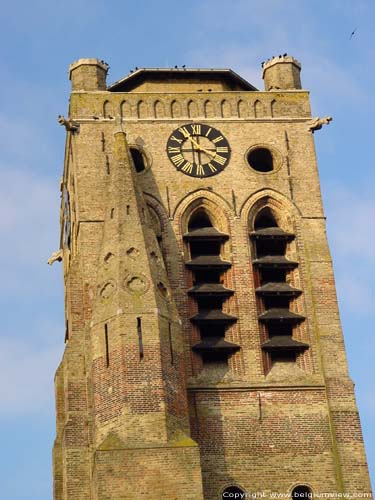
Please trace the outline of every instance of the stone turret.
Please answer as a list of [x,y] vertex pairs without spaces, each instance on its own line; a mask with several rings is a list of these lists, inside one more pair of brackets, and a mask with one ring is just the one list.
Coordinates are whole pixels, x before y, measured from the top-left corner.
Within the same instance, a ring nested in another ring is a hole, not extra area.
[[302,87],[300,78],[301,64],[296,59],[291,56],[285,54],[273,58],[263,63],[263,70],[262,77],[265,83],[265,90],[276,90],[301,89]]
[[69,77],[72,83],[72,91],[106,91],[106,76],[109,68],[108,64],[100,60],[92,58],[84,58],[76,61],[69,66]]

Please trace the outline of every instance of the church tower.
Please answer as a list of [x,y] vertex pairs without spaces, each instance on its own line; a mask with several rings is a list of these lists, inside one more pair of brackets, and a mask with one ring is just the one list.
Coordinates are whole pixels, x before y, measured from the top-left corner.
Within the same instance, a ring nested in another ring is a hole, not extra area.
[[313,134],[332,118],[312,119],[308,92],[301,87],[300,62],[286,54],[263,63],[264,91],[260,91],[230,69],[141,68],[107,87],[107,64],[96,59],[79,59],[68,69],[72,86],[68,118],[58,117],[67,132],[64,172],[62,181],[61,249],[57,257],[63,260],[66,320],[65,351],[55,376],[57,429],[54,451],[54,500],[215,500],[256,495],[268,498],[279,492],[290,498],[323,493],[370,493],[370,485],[353,383],[349,377],[339,317],[331,259],[327,244]]

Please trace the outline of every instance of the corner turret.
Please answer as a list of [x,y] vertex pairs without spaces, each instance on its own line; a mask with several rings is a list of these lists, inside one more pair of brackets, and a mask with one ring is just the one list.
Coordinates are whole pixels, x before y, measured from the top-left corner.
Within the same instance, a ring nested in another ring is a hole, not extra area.
[[284,54],[274,57],[262,64],[263,71],[262,78],[264,79],[266,91],[273,90],[279,90],[300,89],[302,88],[300,76],[301,65],[294,57]]
[[109,68],[108,64],[100,60],[92,58],[83,58],[72,63],[69,67],[69,78],[72,83],[72,91],[106,91],[106,76]]

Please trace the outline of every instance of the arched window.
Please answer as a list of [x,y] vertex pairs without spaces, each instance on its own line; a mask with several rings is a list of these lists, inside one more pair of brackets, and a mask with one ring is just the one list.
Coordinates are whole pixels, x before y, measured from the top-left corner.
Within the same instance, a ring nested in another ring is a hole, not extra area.
[[291,496],[293,500],[304,499],[311,499],[313,498],[313,494],[311,488],[306,485],[297,485],[292,491],[292,492]]
[[210,100],[206,100],[204,104],[204,114],[206,118],[214,117],[215,116],[215,112],[214,107],[211,101]]
[[262,340],[262,347],[265,357],[265,364],[266,372],[275,362],[294,362],[298,353],[308,348],[307,344],[298,341],[293,338],[293,332],[298,325],[305,320],[303,316],[292,311],[291,304],[294,299],[301,295],[302,291],[291,286],[289,277],[294,268],[298,268],[298,262],[292,261],[287,258],[288,245],[295,239],[295,235],[279,227],[275,216],[270,207],[265,207],[258,212],[253,223],[253,229],[250,233],[252,244],[255,288],[259,313],[258,317]]
[[192,100],[191,99],[188,103],[188,114],[189,118],[197,117],[198,115],[198,108],[196,103]]
[[164,105],[161,101],[157,100],[154,104],[154,117],[157,118],[164,118],[165,116]]
[[135,147],[131,147],[130,150],[136,172],[139,173],[145,170],[146,166],[144,157],[142,153],[139,149]]
[[237,321],[237,317],[224,313],[223,304],[226,299],[233,294],[233,290],[228,289],[223,285],[225,272],[231,267],[231,263],[221,258],[223,243],[228,240],[229,236],[215,228],[210,217],[204,209],[198,209],[191,216],[188,226],[188,232],[184,235],[184,239],[188,246],[190,260],[185,264],[192,274],[192,287],[188,291],[189,295],[195,300],[197,313],[189,319],[198,328],[201,341],[193,346],[193,350],[202,356],[203,363],[217,363],[226,364],[229,356],[240,348],[239,346],[225,340],[225,334],[228,327]]
[[235,494],[245,494],[245,491],[241,488],[237,486],[230,486],[226,488],[225,488],[222,493],[222,500],[238,498],[242,498],[239,496],[235,496]]

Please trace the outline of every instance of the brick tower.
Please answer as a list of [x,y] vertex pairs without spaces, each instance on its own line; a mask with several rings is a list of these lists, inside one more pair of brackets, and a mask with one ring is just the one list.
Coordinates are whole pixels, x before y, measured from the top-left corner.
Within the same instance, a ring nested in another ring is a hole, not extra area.
[[257,492],[270,499],[274,491],[296,498],[309,493],[370,493],[369,477],[352,382],[348,374],[322,206],[312,132],[331,120],[311,118],[308,92],[301,88],[299,62],[286,54],[262,64],[266,91],[259,91],[230,69],[139,69],[108,87],[106,83],[107,64],[95,59],[81,59],[69,66],[72,89],[68,119],[58,118],[67,130],[61,213],[61,250],[57,256],[63,260],[66,314],[66,348],[56,375],[57,434],[54,447],[54,500],[219,500]]

